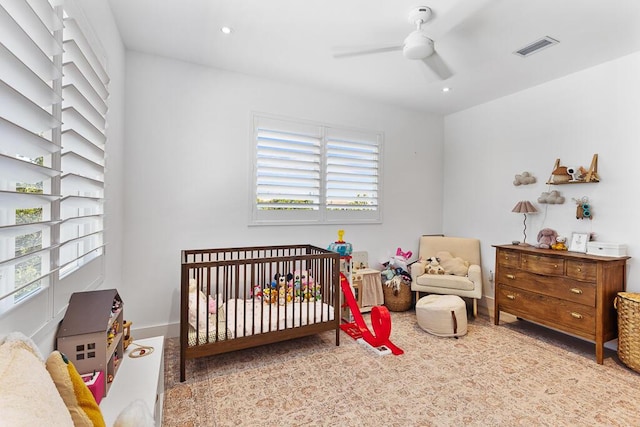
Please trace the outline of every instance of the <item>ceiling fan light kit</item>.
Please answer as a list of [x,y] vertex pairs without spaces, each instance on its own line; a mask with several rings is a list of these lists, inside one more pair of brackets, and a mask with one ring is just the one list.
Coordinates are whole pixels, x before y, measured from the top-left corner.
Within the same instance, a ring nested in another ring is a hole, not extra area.
[[416,60],[426,58],[434,53],[434,46],[433,41],[426,36],[420,29],[413,32],[405,39],[403,47],[403,54],[406,58]]

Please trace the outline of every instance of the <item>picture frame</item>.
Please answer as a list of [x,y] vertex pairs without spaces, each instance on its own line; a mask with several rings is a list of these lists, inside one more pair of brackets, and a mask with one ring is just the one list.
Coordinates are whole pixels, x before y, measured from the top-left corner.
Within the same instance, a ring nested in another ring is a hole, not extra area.
[[587,244],[589,240],[589,233],[583,233],[573,232],[571,238],[568,249],[569,251],[576,252],[586,253],[587,249]]

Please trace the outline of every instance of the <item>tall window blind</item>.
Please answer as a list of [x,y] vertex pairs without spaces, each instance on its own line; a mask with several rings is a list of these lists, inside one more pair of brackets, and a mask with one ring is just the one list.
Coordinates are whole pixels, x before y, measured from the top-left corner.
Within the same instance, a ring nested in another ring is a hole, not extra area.
[[255,149],[254,166],[254,192],[252,198],[252,224],[264,224],[329,223],[333,222],[350,223],[381,222],[380,195],[382,134],[378,132],[348,129],[314,123],[255,115],[253,124]]
[[103,253],[104,156],[107,104],[109,78],[90,42],[83,32],[77,19],[72,16],[73,9],[68,8],[65,15],[63,36],[64,42],[62,90],[63,97],[61,139],[62,147],[61,164],[62,168],[60,214],[62,222],[60,226],[60,262],[61,274],[66,274]]
[[[62,271],[71,272],[92,257],[102,253],[102,225],[101,208],[86,208],[89,204],[101,206],[103,184],[104,132],[106,125],[104,120],[107,77],[99,60],[77,66],[76,78],[96,82],[92,73],[97,69],[102,88],[96,90],[103,104],[96,102],[93,95],[86,95],[82,84],[74,85],[71,75],[67,76],[66,65],[78,62],[67,43],[80,45],[79,52],[91,52],[91,45],[87,42],[78,26],[73,26],[73,14],[67,12],[67,2],[54,8],[48,0],[0,0],[0,314],[39,290],[56,284]],[[63,134],[75,132],[89,142],[89,146],[76,145]],[[79,212],[91,212],[90,226],[82,225]],[[90,107],[98,104],[97,112]],[[83,125],[94,130],[87,132]]]

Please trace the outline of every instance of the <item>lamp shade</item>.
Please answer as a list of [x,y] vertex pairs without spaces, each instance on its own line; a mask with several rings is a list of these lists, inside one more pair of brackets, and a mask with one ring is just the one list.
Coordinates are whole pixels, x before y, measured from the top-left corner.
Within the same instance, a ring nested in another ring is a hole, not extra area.
[[538,212],[534,205],[531,202],[527,201],[519,201],[512,210],[512,212],[517,213],[525,213],[523,214],[532,213],[536,213]]

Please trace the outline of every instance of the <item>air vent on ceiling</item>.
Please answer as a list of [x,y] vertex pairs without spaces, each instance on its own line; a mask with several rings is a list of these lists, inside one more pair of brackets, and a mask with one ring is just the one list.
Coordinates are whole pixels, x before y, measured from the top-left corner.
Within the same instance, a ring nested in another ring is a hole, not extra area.
[[547,36],[533,42],[522,48],[513,53],[519,56],[524,57],[529,56],[541,50],[556,44],[560,42],[559,41]]

